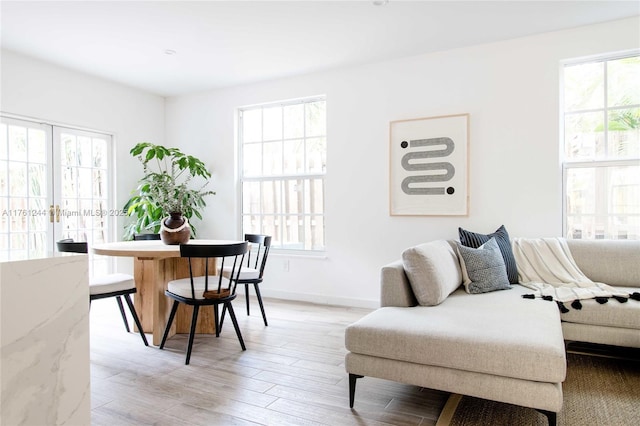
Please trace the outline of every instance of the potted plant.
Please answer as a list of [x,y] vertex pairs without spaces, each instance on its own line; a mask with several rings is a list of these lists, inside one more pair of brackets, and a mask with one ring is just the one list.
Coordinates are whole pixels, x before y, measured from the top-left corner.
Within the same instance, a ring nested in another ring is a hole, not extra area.
[[[125,227],[124,239],[131,240],[135,234],[150,231],[161,234],[162,241],[168,244],[178,244],[186,241],[192,236],[196,237],[196,230],[189,220],[194,216],[202,220],[201,209],[206,206],[204,197],[216,193],[204,189],[211,175],[202,161],[195,157],[187,155],[177,148],[169,148],[147,142],[140,142],[130,150],[130,154],[138,158],[143,166],[144,175],[124,207],[127,214],[136,218]],[[191,181],[197,177],[203,178],[205,182],[199,188],[193,189]]]

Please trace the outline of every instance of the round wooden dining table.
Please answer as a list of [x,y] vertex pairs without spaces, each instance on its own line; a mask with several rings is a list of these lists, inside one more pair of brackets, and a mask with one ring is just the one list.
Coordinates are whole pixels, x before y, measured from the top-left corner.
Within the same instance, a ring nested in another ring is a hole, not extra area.
[[[169,281],[190,276],[188,258],[181,258],[179,245],[166,245],[160,240],[141,240],[139,241],[126,241],[98,244],[92,246],[92,253],[99,255],[130,257],[134,258],[134,278],[137,289],[134,299],[135,307],[145,333],[152,333],[154,346],[160,344],[172,305],[165,293]],[[181,303],[170,331],[169,336],[179,333],[189,333],[192,311],[192,307]],[[215,319],[213,311],[201,310],[197,324],[196,333],[215,333]],[[187,244],[206,244],[215,245],[239,243],[242,241],[193,239]],[[204,259],[193,259],[192,260],[192,270],[194,275],[204,275],[206,268]],[[209,259],[208,271],[210,275],[214,275],[216,270],[216,259]]]

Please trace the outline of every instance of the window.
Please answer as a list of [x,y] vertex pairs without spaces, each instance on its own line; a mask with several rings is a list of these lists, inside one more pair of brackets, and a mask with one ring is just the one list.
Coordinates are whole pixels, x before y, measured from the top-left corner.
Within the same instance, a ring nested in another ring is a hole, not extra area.
[[325,249],[324,180],[326,169],[326,102],[323,97],[289,102],[284,102],[238,109],[242,204],[242,233],[260,233],[272,236],[272,247],[293,250],[320,251]]
[[584,62],[564,64],[563,73],[563,126],[564,145],[563,164],[564,196],[564,231],[567,238],[584,239],[640,239],[640,77],[640,56],[635,52],[633,55],[619,56]]

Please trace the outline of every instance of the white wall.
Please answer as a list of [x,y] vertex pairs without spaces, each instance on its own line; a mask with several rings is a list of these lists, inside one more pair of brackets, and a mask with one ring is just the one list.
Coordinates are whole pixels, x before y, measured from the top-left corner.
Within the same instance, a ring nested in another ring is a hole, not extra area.
[[[164,98],[118,84],[63,68],[9,51],[2,49],[0,58],[1,72],[0,112],[42,120],[46,122],[80,127],[112,133],[114,135],[117,173],[116,192],[116,205],[112,208],[121,208],[129,197],[131,191],[142,174],[142,169],[138,161],[129,154],[129,149],[139,142],[146,141],[163,144],[165,132],[164,125]],[[120,219],[117,224],[116,237],[122,237],[124,220]]]
[[[201,237],[234,238],[239,236],[235,136],[235,109],[240,106],[322,94],[326,94],[328,119],[328,152],[326,186],[326,258],[271,256],[263,290],[264,295],[346,305],[377,306],[379,298],[379,272],[382,265],[399,257],[403,249],[411,245],[439,238],[457,238],[457,226],[481,232],[492,232],[503,223],[513,237],[559,236],[562,231],[561,172],[559,162],[559,73],[561,60],[630,49],[639,47],[640,19],[635,18],[497,43],[424,55],[370,65],[168,99],[166,105],[166,143],[187,148],[207,162],[215,172],[211,187],[218,193],[209,200],[205,223],[199,226]],[[470,211],[468,217],[390,217],[388,213],[388,137],[390,121],[458,113],[470,113]],[[290,271],[283,270],[285,260],[290,261]]]

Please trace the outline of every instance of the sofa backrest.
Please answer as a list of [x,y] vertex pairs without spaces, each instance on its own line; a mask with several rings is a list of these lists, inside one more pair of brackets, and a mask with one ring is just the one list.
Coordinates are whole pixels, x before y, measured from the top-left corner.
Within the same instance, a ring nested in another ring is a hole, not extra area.
[[567,240],[567,244],[576,263],[583,273],[593,281],[600,282],[615,286],[640,287],[640,241],[634,240]]
[[[640,287],[640,241],[632,240],[566,240],[576,263],[585,275],[595,282],[602,282],[613,286]],[[382,267],[381,275],[381,306],[398,306],[405,307],[417,305],[417,301],[405,272],[402,261],[398,260]]]

